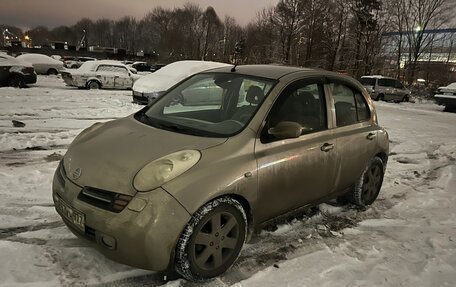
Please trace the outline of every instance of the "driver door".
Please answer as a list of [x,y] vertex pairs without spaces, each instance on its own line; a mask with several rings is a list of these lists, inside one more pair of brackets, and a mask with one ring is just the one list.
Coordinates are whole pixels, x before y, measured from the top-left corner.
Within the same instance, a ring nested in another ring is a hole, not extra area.
[[[301,80],[293,83],[282,92],[276,101],[267,118],[265,127],[262,132],[261,138],[257,139],[255,147],[255,154],[258,166],[259,194],[260,207],[259,214],[261,222],[321,199],[333,191],[336,179],[337,165],[336,141],[328,127],[330,117],[327,113],[327,101],[323,86],[323,79]],[[281,122],[292,122],[299,123],[302,127],[301,135],[297,138],[277,139],[267,131]]]

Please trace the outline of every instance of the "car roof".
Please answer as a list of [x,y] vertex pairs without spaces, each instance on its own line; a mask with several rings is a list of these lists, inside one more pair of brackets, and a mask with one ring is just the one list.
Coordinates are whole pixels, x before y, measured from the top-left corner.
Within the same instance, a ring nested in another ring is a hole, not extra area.
[[368,78],[383,79],[388,79],[397,80],[395,79],[390,77],[386,77],[381,75],[371,75],[369,76],[363,76],[360,78]]
[[[278,65],[265,65],[261,64],[259,65],[243,65],[235,67],[235,72],[241,74],[272,79],[278,79],[284,76],[292,73],[301,72],[313,72],[317,70],[307,68],[303,68],[290,66]],[[216,68],[204,72],[221,72],[232,73],[232,67],[223,67],[221,68]],[[325,73],[326,71],[321,70]]]

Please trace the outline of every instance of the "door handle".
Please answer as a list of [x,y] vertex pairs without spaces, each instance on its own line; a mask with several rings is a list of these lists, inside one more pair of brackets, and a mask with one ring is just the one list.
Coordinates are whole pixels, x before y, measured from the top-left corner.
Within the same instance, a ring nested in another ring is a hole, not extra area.
[[376,133],[372,132],[371,132],[365,137],[369,140],[373,140],[376,136]]
[[321,147],[321,151],[326,152],[328,152],[334,148],[334,144],[326,143],[322,146]]

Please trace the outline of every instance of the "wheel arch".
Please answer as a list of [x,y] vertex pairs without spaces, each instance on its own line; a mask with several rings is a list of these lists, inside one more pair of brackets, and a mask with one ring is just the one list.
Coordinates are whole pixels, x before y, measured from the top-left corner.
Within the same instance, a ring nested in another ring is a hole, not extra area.
[[103,86],[100,80],[96,78],[89,78],[86,82],[86,87],[87,89],[91,81],[92,82],[97,82],[99,85],[101,89]]

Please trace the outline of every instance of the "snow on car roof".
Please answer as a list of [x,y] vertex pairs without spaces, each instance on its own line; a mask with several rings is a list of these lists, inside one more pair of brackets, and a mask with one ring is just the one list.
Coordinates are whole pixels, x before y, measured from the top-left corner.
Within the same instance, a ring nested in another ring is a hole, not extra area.
[[21,60],[13,57],[4,53],[0,53],[0,66],[18,66],[33,67],[31,64]]
[[444,87],[440,87],[440,88],[451,89],[455,89],[456,91],[456,82],[452,82],[454,83],[451,83],[448,85]]
[[77,70],[79,72],[89,72],[94,70],[97,66],[102,64],[107,65],[114,65],[124,67],[128,69],[128,67],[122,63],[118,61],[112,60],[95,60],[93,61],[88,61],[83,63]]
[[184,61],[180,61],[169,64],[157,71],[149,75],[144,76],[136,81],[132,90],[143,93],[147,93],[165,91],[177,83],[192,75],[206,70],[223,67],[230,67],[230,64],[208,61],[186,60]]
[[25,54],[17,56],[16,58],[23,61],[33,64],[62,64],[62,62],[60,61],[58,61],[48,56],[43,54],[39,54],[29,53],[30,54]]

